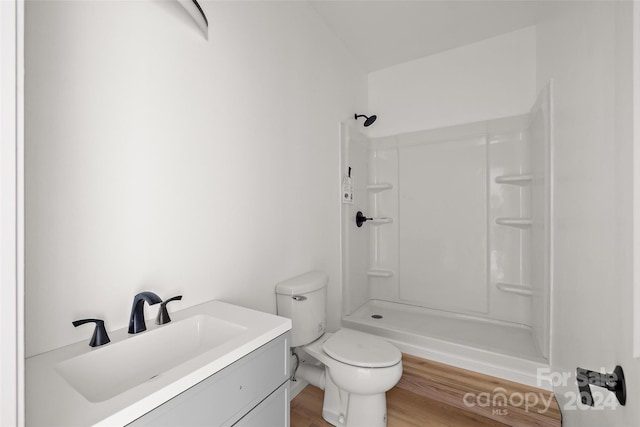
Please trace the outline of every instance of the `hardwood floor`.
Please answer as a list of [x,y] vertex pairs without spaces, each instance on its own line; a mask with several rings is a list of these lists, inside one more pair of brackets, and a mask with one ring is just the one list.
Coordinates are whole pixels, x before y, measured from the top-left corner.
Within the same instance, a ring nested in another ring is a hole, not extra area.
[[[551,392],[538,389],[407,355],[403,355],[403,375],[399,383],[387,393],[388,427],[439,427],[443,426],[464,427],[501,426],[561,426],[561,416],[558,406]],[[331,425],[324,421],[321,414],[322,410],[323,391],[313,386],[307,386],[291,403],[291,427],[323,427]]]

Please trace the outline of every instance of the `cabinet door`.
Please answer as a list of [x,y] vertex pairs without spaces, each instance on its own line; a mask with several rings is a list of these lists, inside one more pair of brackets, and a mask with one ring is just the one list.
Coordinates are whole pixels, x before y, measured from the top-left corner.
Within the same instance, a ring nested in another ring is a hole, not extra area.
[[289,383],[287,380],[278,390],[274,391],[271,395],[235,424],[234,427],[289,427],[290,423],[290,408]]
[[204,426],[231,426],[288,380],[289,372],[289,334],[286,333],[261,347],[175,397],[133,422],[129,426],[171,427]]

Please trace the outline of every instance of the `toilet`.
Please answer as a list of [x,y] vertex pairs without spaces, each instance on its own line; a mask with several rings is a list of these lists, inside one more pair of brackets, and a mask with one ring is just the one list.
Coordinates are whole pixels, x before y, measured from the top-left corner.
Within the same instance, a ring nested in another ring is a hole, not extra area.
[[[332,425],[350,427],[386,427],[386,392],[397,384],[402,374],[401,353],[395,346],[379,337],[344,328],[334,333],[326,333],[326,292],[328,277],[326,273],[313,271],[276,284],[277,308],[278,315],[292,319],[291,345],[301,361],[294,375],[324,390],[323,418]],[[309,359],[317,361],[317,363],[309,363]]]

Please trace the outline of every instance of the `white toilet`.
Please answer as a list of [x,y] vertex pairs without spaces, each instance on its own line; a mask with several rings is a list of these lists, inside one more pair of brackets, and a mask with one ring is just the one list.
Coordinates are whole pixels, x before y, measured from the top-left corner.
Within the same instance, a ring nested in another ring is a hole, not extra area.
[[386,426],[386,392],[398,382],[402,374],[401,352],[387,341],[375,336],[347,329],[341,329],[335,333],[325,333],[326,309],[326,288],[329,276],[321,272],[312,272],[278,283],[276,287],[278,315],[292,319],[291,346],[296,348],[297,354],[306,353],[322,364],[301,363],[295,375],[324,390],[323,417],[326,421],[336,426],[357,427],[377,427]]

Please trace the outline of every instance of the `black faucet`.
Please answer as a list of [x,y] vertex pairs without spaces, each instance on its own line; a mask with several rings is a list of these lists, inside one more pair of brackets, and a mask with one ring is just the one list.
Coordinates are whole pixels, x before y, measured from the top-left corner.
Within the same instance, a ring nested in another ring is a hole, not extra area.
[[134,298],[130,319],[128,333],[135,334],[146,330],[146,326],[144,316],[144,302],[146,301],[150,306],[162,302],[161,298],[153,292],[146,291],[137,294]]

